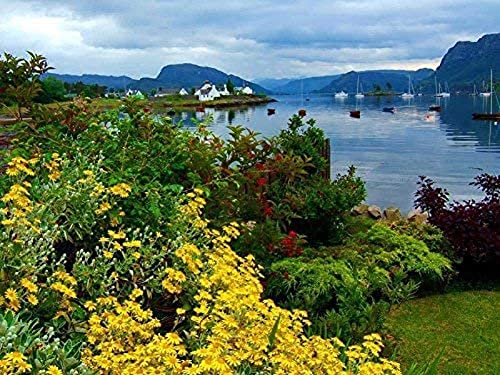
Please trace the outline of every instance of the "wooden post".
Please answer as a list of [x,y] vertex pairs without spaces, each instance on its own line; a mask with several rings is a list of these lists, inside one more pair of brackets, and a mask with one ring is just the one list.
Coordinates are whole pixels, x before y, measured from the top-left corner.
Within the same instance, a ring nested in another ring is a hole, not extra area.
[[326,165],[324,171],[322,171],[322,175],[326,180],[330,180],[331,178],[331,156],[330,139],[328,138],[324,140],[324,143],[322,149],[322,156],[325,160],[326,161]]

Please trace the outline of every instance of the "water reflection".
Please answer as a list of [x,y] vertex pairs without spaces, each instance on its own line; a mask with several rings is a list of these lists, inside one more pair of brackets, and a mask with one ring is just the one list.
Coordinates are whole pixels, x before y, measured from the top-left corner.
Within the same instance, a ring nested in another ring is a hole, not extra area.
[[[447,187],[456,199],[473,198],[480,194],[468,184],[478,172],[500,173],[500,126],[492,122],[472,120],[472,112],[486,112],[489,108],[484,98],[461,96],[440,99],[438,103],[442,108],[441,114],[428,112],[429,105],[436,104],[436,99],[431,97],[415,97],[409,100],[404,100],[398,97],[368,97],[356,100],[353,96],[342,100],[331,95],[310,95],[310,101],[303,102],[301,96],[288,96],[276,97],[279,101],[268,106],[222,110],[205,109],[205,113],[182,113],[175,116],[174,121],[181,121],[189,127],[211,115],[213,119],[212,130],[224,137],[228,134],[226,127],[230,125],[243,125],[269,137],[285,127],[290,116],[302,108],[307,110],[308,118],[313,117],[332,141],[332,175],[344,171],[352,164],[357,166],[360,174],[367,182],[368,202],[385,206],[396,205],[404,209],[410,209],[418,175],[427,175]],[[354,109],[361,110],[361,119],[349,118],[349,111]],[[396,107],[394,114],[381,111],[383,107]],[[269,117],[267,113],[267,107],[276,108],[276,113]]]

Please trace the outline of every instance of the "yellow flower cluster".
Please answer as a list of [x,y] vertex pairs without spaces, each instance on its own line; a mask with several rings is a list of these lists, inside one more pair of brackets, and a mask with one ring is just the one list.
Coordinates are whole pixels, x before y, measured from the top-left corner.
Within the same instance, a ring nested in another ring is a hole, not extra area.
[[9,190],[1,199],[7,207],[1,211],[3,214],[11,217],[2,220],[2,224],[6,226],[11,226],[22,225],[33,229],[38,232],[37,226],[30,222],[27,217],[33,210],[33,206],[32,202],[29,198],[30,194],[27,189],[32,185],[28,182],[24,182],[23,185],[17,184],[12,185]]
[[22,173],[24,173],[29,176],[33,176],[35,175],[34,171],[29,166],[34,164],[39,160],[36,158],[32,158],[34,159],[27,160],[21,157],[15,157],[7,164],[8,166],[6,173],[7,175],[12,176],[16,176]]
[[[207,229],[197,232],[203,236],[196,245],[188,242],[175,251],[174,263],[186,266],[186,273],[174,268],[167,268],[163,285],[170,293],[182,293],[184,285],[197,292],[194,298],[196,304],[191,313],[192,328],[184,343],[175,332],[160,336],[153,331],[160,325],[150,311],[143,311],[138,304],[131,300],[122,305],[113,301],[112,308],[91,317],[89,330],[87,334],[90,347],[84,352],[84,361],[91,369],[100,373],[119,374],[130,374],[134,373],[231,374],[240,372],[245,369],[266,374],[400,374],[399,364],[380,358],[382,343],[379,335],[366,336],[364,343],[346,348],[338,339],[325,339],[315,336],[306,338],[305,327],[310,324],[304,311],[289,311],[276,306],[273,301],[260,299],[263,291],[259,278],[259,271],[252,257],[243,258],[234,253],[229,244],[232,238],[238,237],[238,224],[232,223],[220,231]],[[202,197],[202,190],[190,194],[191,199],[180,209],[185,219],[191,223],[201,220],[201,211],[205,203]],[[177,309],[176,314],[185,315],[184,309]],[[192,223],[191,233],[197,233]],[[341,360],[343,352],[348,359]]]
[[[50,285],[50,288],[62,294],[66,298],[72,299],[76,299],[76,293],[72,287],[76,286],[77,282],[75,278],[67,273],[63,271],[57,271],[52,274],[53,279],[54,278],[58,280]],[[67,302],[61,305],[64,308],[70,309]],[[59,313],[56,315],[60,315]]]
[[31,365],[26,362],[26,357],[22,353],[18,352],[8,352],[0,361],[0,373],[4,375],[10,375],[27,373],[31,369]]
[[171,294],[178,294],[182,292],[182,285],[186,280],[185,274],[181,271],[171,268],[167,268],[165,271],[165,278],[162,282],[162,286]]
[[61,159],[59,154],[57,153],[53,153],[50,161],[45,164],[45,167],[48,169],[49,173],[48,178],[52,181],[54,182],[58,180],[61,176],[61,174],[59,170]]
[[[103,250],[103,256],[109,259],[113,258],[115,251],[121,251],[125,248],[133,249],[134,248],[142,248],[142,242],[138,240],[132,240],[126,241],[127,237],[126,233],[121,230],[117,232],[112,230],[108,230],[108,237],[101,237],[99,241],[102,244],[107,246]],[[134,258],[139,259],[141,256],[140,252],[134,251],[132,255]],[[126,240],[121,242],[120,240]]]
[[15,312],[19,311],[20,307],[20,301],[18,296],[16,290],[12,288],[9,288],[5,291],[4,296],[4,304],[5,302],[7,308]]
[[113,194],[121,197],[124,198],[128,197],[130,192],[131,192],[131,188],[128,184],[124,183],[120,183],[109,188],[109,191]]
[[159,320],[153,318],[151,311],[143,311],[137,302],[130,300],[121,305],[114,301],[114,310],[105,312],[101,315],[94,314],[90,317],[87,338],[93,349],[83,349],[82,360],[90,369],[100,373],[128,375],[145,374],[159,374],[180,373],[182,369],[182,363],[180,359],[187,354],[186,349],[177,333],[169,333],[163,336],[154,333],[154,329],[160,326]]

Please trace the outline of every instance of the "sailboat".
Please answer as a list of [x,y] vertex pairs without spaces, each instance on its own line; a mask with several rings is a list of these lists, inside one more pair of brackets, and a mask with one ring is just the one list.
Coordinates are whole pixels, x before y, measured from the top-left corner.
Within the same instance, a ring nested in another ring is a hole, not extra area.
[[447,82],[445,82],[445,91],[441,92],[441,97],[450,97],[451,95],[449,91],[449,88]]
[[436,92],[435,96],[436,98],[436,102],[435,104],[430,106],[429,109],[429,111],[434,112],[441,112],[441,107],[439,104],[439,100],[440,96],[438,94],[438,89],[437,78],[435,74],[435,88]]
[[473,93],[469,94],[472,96],[477,96],[478,94],[476,89],[476,85],[474,83],[473,89]]
[[342,90],[343,91],[335,93],[334,97],[337,98],[347,98],[348,96],[349,95]]
[[[484,97],[488,97],[492,94],[491,93],[485,90],[485,91],[480,92],[480,94],[479,95]],[[485,86],[484,81],[483,79],[483,90]],[[486,88],[487,90],[487,85]]]
[[356,93],[355,98],[364,98],[364,94],[363,93],[359,91],[360,82],[360,78],[358,73],[357,85],[357,89]]
[[490,97],[490,112],[488,113],[473,113],[471,117],[475,120],[500,120],[500,112],[494,113],[493,112],[493,98],[494,94],[493,89],[493,76],[492,69],[490,69],[490,92],[488,96]]
[[409,77],[409,83],[408,92],[406,93],[404,93],[400,96],[404,99],[410,99],[414,97],[414,94],[412,94],[411,89],[411,79],[409,74],[408,79]]

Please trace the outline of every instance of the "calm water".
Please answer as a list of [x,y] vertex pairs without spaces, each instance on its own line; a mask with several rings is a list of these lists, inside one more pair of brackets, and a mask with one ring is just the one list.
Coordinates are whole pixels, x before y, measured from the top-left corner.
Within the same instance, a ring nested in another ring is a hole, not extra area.
[[[471,120],[471,112],[487,111],[485,99],[478,97],[455,96],[441,100],[443,111],[434,118],[427,118],[427,107],[435,101],[430,97],[417,97],[411,100],[404,100],[398,97],[393,98],[367,97],[357,100],[353,97],[343,100],[334,99],[331,95],[310,95],[310,101],[303,100],[300,96],[277,96],[277,103],[240,110],[212,111],[214,131],[223,136],[227,135],[226,125],[242,125],[257,131],[267,137],[286,127],[287,119],[301,108],[307,109],[307,118],[314,118],[332,142],[332,176],[347,169],[351,165],[355,165],[366,184],[368,193],[367,202],[386,207],[394,205],[406,211],[411,209],[418,176],[423,175],[430,177],[449,190],[455,199],[479,198],[481,194],[467,184],[480,172],[500,173],[500,124]],[[349,118],[348,111],[355,108],[362,110],[361,119]],[[396,114],[385,113],[380,110],[386,106],[393,106],[397,108]],[[276,109],[275,116],[267,116],[267,107]],[[190,114],[182,114],[189,121]]]

